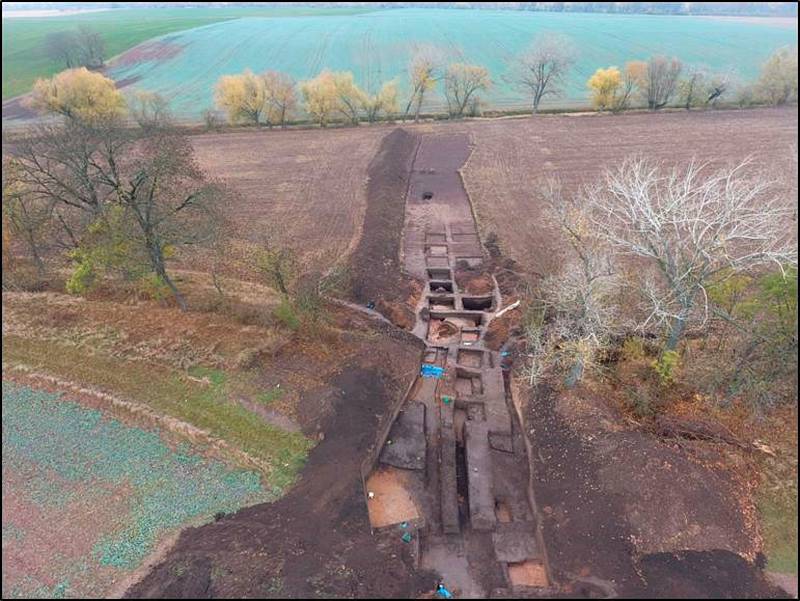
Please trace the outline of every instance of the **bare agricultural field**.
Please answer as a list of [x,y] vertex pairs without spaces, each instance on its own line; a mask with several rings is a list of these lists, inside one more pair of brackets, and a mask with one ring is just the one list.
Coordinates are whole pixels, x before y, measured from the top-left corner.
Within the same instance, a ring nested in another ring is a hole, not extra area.
[[364,217],[366,202],[367,168],[389,128],[362,127],[357,129],[286,131],[251,131],[239,133],[197,135],[193,140],[201,166],[209,176],[226,181],[239,193],[241,202],[228,208],[227,213],[236,231],[236,237],[244,241],[257,242],[265,236],[274,235],[277,242],[293,249],[307,268],[324,270],[349,254],[356,244]]
[[796,107],[767,109],[650,113],[633,113],[615,116],[594,114],[541,116],[535,118],[477,121],[466,124],[473,137],[474,152],[462,172],[477,214],[482,235],[496,234],[504,254],[517,261],[531,274],[547,274],[558,260],[557,249],[543,221],[542,207],[536,199],[534,182],[542,176],[558,176],[571,190],[593,181],[605,167],[615,164],[629,155],[644,154],[658,160],[680,163],[693,159],[718,163],[740,160],[749,156],[781,178],[791,173],[792,149],[796,144],[798,120]]

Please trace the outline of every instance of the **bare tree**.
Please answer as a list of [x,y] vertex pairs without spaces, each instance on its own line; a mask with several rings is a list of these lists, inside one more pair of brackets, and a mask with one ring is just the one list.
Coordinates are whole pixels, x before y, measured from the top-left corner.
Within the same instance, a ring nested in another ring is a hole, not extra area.
[[77,36],[74,31],[56,31],[46,35],[44,41],[45,51],[50,58],[54,61],[63,63],[64,67],[68,69],[81,66]]
[[558,96],[562,93],[568,72],[575,62],[576,52],[570,39],[566,36],[560,34],[548,33],[538,38],[522,55],[513,60],[508,79],[530,96],[533,114],[537,113],[541,102],[546,96]]
[[101,34],[90,27],[86,25],[82,25],[77,28],[76,40],[80,57],[81,65],[91,69],[96,69],[104,66],[105,43]]
[[[544,312],[542,326],[534,338],[534,344],[555,364],[565,364],[567,375],[566,383],[570,387],[578,382],[587,368],[592,366],[599,351],[607,345],[609,339],[617,330],[619,321],[615,303],[611,300],[618,287],[613,262],[613,256],[608,246],[591,225],[590,208],[582,196],[566,193],[560,181],[549,177],[540,183],[536,193],[547,208],[547,217],[561,233],[569,248],[564,257],[562,271],[544,279],[540,285],[538,301]],[[534,370],[545,366],[539,357]]]
[[703,323],[707,315],[707,284],[722,273],[736,274],[755,267],[772,263],[782,267],[797,264],[797,244],[793,200],[786,197],[767,175],[754,169],[750,159],[733,166],[714,170],[709,165],[692,162],[682,168],[672,168],[641,158],[631,158],[618,167],[607,171],[601,183],[586,190],[587,200],[592,212],[592,222],[598,233],[616,249],[645,261],[653,267],[658,278],[648,283],[646,290],[650,308],[646,323],[668,323],[667,352],[676,350],[688,324],[695,318]]
[[730,91],[734,86],[736,78],[735,74],[729,70],[723,72],[715,73],[710,76],[705,92],[706,92],[705,103],[713,106],[720,102]]
[[679,59],[660,56],[653,56],[645,65],[637,79],[639,89],[648,106],[652,110],[660,109],[667,105],[675,93],[682,69],[682,65]]
[[708,75],[707,69],[703,66],[695,66],[688,67],[686,76],[678,82],[678,94],[682,105],[687,110],[706,100],[706,82]]
[[9,237],[21,240],[27,248],[31,258],[40,276],[44,275],[45,267],[43,252],[53,215],[53,201],[44,201],[28,194],[26,188],[19,180],[19,170],[14,160],[8,159],[3,163],[2,176],[2,190],[3,238],[5,242]]
[[137,123],[143,129],[157,129],[171,126],[172,118],[168,100],[156,93],[140,91],[135,93],[128,99],[127,104],[131,115]]
[[462,117],[472,101],[476,98],[479,92],[488,90],[491,86],[491,81],[489,72],[485,67],[462,63],[455,63],[448,66],[444,76],[445,91],[450,117]]

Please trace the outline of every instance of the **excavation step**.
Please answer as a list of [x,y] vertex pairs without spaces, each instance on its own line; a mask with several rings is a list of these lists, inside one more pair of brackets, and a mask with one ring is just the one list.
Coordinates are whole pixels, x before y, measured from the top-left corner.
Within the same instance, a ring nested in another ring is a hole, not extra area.
[[380,454],[380,462],[385,464],[404,469],[417,470],[424,470],[426,463],[426,451],[425,420],[426,410],[425,405],[419,402],[409,402],[398,415],[390,431],[389,437]]
[[535,522],[512,522],[497,524],[496,528],[492,535],[493,543],[497,560],[502,562],[511,563],[523,562],[532,559],[540,559],[540,551],[536,542]]
[[477,531],[490,531],[496,526],[495,503],[492,486],[492,466],[488,435],[488,424],[484,422],[467,421],[465,425],[466,462],[468,480],[468,488],[470,523],[473,529]]

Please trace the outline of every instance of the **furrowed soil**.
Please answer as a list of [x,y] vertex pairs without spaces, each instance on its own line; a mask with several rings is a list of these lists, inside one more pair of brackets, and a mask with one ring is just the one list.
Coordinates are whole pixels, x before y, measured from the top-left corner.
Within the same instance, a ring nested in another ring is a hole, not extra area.
[[577,190],[581,185],[594,182],[607,166],[617,164],[627,156],[638,155],[675,164],[691,160],[710,161],[719,166],[750,157],[782,177],[792,164],[792,148],[797,144],[798,120],[796,107],[740,110],[696,111],[672,111],[656,115],[646,112],[617,115],[542,115],[535,118],[494,120],[468,123],[468,129],[473,135],[475,150],[463,172],[466,185],[475,206],[483,240],[490,234],[496,235],[503,254],[521,264],[531,276],[556,272],[563,256],[558,240],[544,218],[542,204],[536,199],[535,182],[540,178],[557,175],[568,190]]
[[[389,128],[364,128],[355,129],[286,131],[253,130],[233,133],[196,135],[192,139],[200,165],[210,177],[222,180],[238,193],[238,198],[224,211],[233,229],[233,245],[245,247],[262,244],[267,241],[293,250],[302,266],[309,270],[325,271],[339,262],[343,263],[358,243],[365,217],[369,168]],[[231,271],[241,276],[251,275],[231,266]]]

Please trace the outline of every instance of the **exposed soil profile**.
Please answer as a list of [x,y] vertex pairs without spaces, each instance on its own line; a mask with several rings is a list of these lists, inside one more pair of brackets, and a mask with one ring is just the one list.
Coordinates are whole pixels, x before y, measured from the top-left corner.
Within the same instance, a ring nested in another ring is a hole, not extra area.
[[[785,594],[767,582],[758,566],[727,550],[669,552],[638,555],[635,543],[637,532],[631,522],[629,499],[609,489],[604,472],[621,470],[621,459],[605,455],[604,451],[613,441],[604,439],[601,433],[587,438],[558,407],[556,392],[540,388],[528,403],[526,421],[533,450],[534,487],[543,518],[543,532],[551,567],[556,578],[567,585],[562,589],[564,593],[579,596],[613,595],[642,598],[785,598]],[[675,460],[670,450],[662,447],[661,443],[638,435],[639,445],[633,452],[649,461],[651,466],[660,466],[663,461]],[[656,502],[641,510],[658,522],[665,509]],[[694,483],[686,480],[683,495],[698,495],[704,491]],[[657,494],[665,485],[680,490],[681,482],[652,484],[652,478],[647,480]],[[709,495],[705,502],[712,507],[720,501]],[[729,532],[736,532],[735,520],[725,526]],[[659,471],[661,467],[652,467],[651,471]]]
[[[434,575],[414,571],[411,567],[410,547],[398,538],[373,538],[361,487],[359,464],[373,438],[379,416],[386,412],[404,384],[399,368],[406,368],[406,358],[418,357],[418,350],[398,353],[398,343],[383,335],[369,348],[371,357],[360,356],[329,383],[335,392],[331,410],[320,420],[324,438],[310,454],[299,482],[282,498],[273,503],[250,507],[206,526],[185,530],[164,561],[126,594],[130,598],[198,598],[229,597],[270,598],[347,597],[373,598],[378,597],[413,598],[434,588]],[[380,368],[396,355],[395,377]]]
[[384,138],[376,155],[368,167],[367,205],[361,238],[351,257],[351,276],[352,292],[356,300],[362,303],[383,301],[404,303],[413,291],[410,281],[404,277],[400,259],[400,251],[405,215],[405,197],[414,157],[419,141],[418,136],[402,128],[397,128]]

